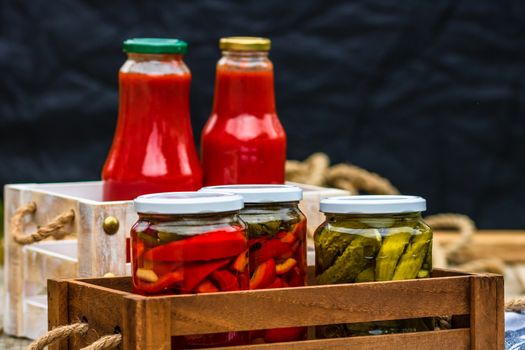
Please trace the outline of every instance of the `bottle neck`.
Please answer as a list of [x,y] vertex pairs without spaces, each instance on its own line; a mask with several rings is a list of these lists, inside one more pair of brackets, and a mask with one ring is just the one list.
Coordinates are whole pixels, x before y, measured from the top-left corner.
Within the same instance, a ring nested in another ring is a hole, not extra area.
[[268,52],[258,51],[254,52],[232,51],[223,51],[223,56],[218,63],[217,67],[213,108],[213,113],[222,118],[231,118],[247,114],[257,117],[261,117],[267,114],[275,114],[274,82],[273,67],[272,63],[268,57]]
[[128,59],[119,71],[119,92],[120,96],[119,119],[131,119],[139,123],[145,123],[145,126],[136,124],[140,128],[144,127],[149,128],[153,126],[152,122],[159,122],[164,121],[178,124],[173,126],[180,126],[180,123],[189,123],[189,93],[191,78],[191,74],[183,60],[183,55],[177,54],[148,54],[128,53]]

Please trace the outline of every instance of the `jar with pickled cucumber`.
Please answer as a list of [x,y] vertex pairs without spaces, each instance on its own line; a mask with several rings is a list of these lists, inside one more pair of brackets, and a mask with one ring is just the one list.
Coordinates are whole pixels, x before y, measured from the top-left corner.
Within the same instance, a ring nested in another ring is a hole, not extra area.
[[[240,217],[247,225],[249,253],[250,289],[263,289],[304,286],[306,282],[306,218],[297,205],[302,198],[302,191],[299,187],[286,185],[226,185],[206,187],[200,191],[216,191],[233,193],[243,197],[245,206],[240,213]],[[250,333],[251,343],[268,343],[301,340],[306,338],[306,327],[300,327],[285,328],[254,331]]]
[[[432,230],[422,219],[421,212],[426,210],[426,200],[416,196],[344,196],[321,199],[320,208],[327,218],[314,233],[315,253],[315,266],[316,280],[318,284],[329,284],[352,283],[424,278],[429,277],[432,269]],[[324,326],[317,329],[318,337],[331,337],[381,334],[433,330],[433,318],[376,322],[363,324],[351,324]]]

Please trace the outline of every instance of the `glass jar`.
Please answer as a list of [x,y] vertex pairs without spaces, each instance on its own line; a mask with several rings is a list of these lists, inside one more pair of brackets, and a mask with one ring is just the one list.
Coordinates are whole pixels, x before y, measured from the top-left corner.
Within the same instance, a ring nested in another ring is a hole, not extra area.
[[[327,218],[314,233],[316,279],[318,284],[333,284],[425,278],[429,277],[432,269],[432,230],[422,221],[421,212],[426,210],[426,202],[422,197],[408,196],[344,196],[321,200],[320,208]],[[337,325],[317,327],[318,337],[331,337],[433,330],[433,319],[414,319],[408,320],[377,322],[362,324]]]
[[191,74],[183,59],[188,47],[185,42],[175,39],[136,38],[124,41],[123,48],[129,57],[119,71],[119,116],[112,146],[108,155],[102,172],[104,200],[130,200],[142,194],[172,191],[187,191],[200,189],[202,182],[202,174],[192,132],[189,109],[189,93]]
[[204,172],[204,182],[205,186],[232,184],[283,184],[286,155],[286,134],[277,115],[275,106],[273,65],[268,56],[271,43],[269,39],[252,37],[230,37],[219,40],[222,56],[217,65],[213,107],[212,112],[202,132],[201,143],[201,156]]
[[[206,187],[200,191],[213,192],[227,192],[242,195],[245,205],[240,214],[241,218],[247,225],[249,244],[250,289],[262,289],[303,286],[306,284],[306,217],[297,206],[302,197],[302,191],[299,187],[284,185],[230,185]],[[253,343],[267,343],[300,340],[306,337],[306,327],[292,327],[292,328],[272,329],[251,332],[250,338]]]
[[[146,295],[204,293],[223,291],[245,290],[249,288],[248,251],[246,227],[239,217],[239,211],[243,206],[242,198],[237,195],[219,193],[176,192],[140,196],[134,200],[135,208],[139,215],[139,219],[131,229],[132,257],[132,275],[134,291]],[[203,348],[214,346],[226,346],[246,344],[246,332],[230,332],[218,334],[175,337],[172,344],[172,349]]]

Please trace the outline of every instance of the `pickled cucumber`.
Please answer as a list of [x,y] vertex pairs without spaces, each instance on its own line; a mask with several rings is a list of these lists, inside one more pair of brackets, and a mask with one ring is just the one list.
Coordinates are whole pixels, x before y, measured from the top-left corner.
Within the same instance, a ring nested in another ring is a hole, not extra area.
[[432,270],[432,248],[433,244],[432,239],[429,243],[429,244],[426,256],[422,266],[422,270],[423,269],[430,271]]
[[333,264],[317,276],[317,284],[326,284],[349,283],[354,281],[359,273],[365,268],[368,263],[368,259],[367,258],[375,256],[380,246],[380,238],[363,236],[358,236],[348,245],[343,253],[337,258]]
[[422,266],[428,252],[432,238],[432,233],[430,229],[426,229],[419,234],[413,236],[403,255],[402,255],[396,268],[392,280],[412,279],[416,278]]
[[323,271],[334,263],[335,259],[344,252],[346,248],[355,237],[355,236],[335,231],[329,232],[327,228],[323,228],[321,231],[316,233],[315,247],[316,251],[316,265],[319,271]]
[[368,267],[359,273],[356,278],[355,282],[371,282],[375,280],[375,275],[374,268],[372,267]]
[[388,229],[388,233],[383,239],[382,245],[376,258],[376,262],[375,277],[377,281],[384,281],[391,280],[399,260],[403,253],[412,235],[409,228],[404,227],[402,228],[394,228]]

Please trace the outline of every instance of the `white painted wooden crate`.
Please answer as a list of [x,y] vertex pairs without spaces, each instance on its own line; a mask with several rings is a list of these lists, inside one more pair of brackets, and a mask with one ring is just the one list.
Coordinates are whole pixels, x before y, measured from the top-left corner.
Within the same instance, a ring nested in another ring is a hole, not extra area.
[[[129,274],[129,264],[125,263],[126,251],[126,239],[137,216],[130,201],[102,202],[102,182],[80,182],[76,183],[6,185],[4,190],[5,216],[4,221],[5,235],[5,282],[6,294],[4,320],[4,330],[7,334],[35,339],[47,330],[47,313],[46,280],[52,278],[98,277],[110,272],[118,276]],[[50,239],[24,246],[15,242],[12,236],[11,219],[18,208],[26,205],[31,202],[37,203],[35,213],[24,218],[26,233],[33,232],[38,227],[46,224],[60,214],[72,209],[75,213],[75,218],[72,223],[64,228],[68,234],[68,239],[58,241]],[[321,198],[339,195],[346,195],[347,191],[296,184],[304,189],[304,198],[300,205],[308,220],[309,234],[325,219],[319,211],[319,202]],[[115,216],[119,222],[118,231],[110,236],[103,231],[103,220],[109,216]]]

